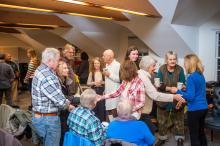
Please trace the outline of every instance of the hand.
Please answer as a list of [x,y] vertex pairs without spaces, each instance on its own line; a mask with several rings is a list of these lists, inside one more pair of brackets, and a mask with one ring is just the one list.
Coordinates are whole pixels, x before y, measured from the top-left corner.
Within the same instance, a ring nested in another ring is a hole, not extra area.
[[180,109],[183,103],[184,105],[186,103],[185,98],[184,100],[180,100],[176,105],[176,109]]
[[100,81],[96,81],[95,84],[95,86],[101,86],[102,84],[102,82]]
[[65,102],[67,106],[69,106],[71,102],[70,102],[67,98]]
[[180,101],[185,99],[181,96],[183,95],[177,94],[175,94],[173,98],[177,101]]
[[183,85],[181,90],[186,90],[186,87],[187,86]]
[[96,96],[97,102],[102,100],[103,98],[104,100],[104,97],[100,95],[98,95]]
[[103,74],[107,77],[111,76],[109,75],[111,74],[107,71],[103,71]]
[[170,92],[174,94],[176,93],[178,89],[176,88],[178,87],[170,87]]
[[26,80],[24,80],[24,83],[27,84],[29,82]]
[[75,106],[74,106],[70,104],[68,107],[68,111],[70,112],[75,109]]

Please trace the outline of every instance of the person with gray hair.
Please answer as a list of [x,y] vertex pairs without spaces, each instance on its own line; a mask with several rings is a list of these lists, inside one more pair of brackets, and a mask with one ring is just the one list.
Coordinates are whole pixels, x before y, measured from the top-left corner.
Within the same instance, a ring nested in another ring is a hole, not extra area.
[[[159,132],[159,137],[160,141],[158,141],[158,145],[163,145],[166,141],[168,138],[167,134],[168,130],[169,127],[173,125],[175,133],[175,138],[177,142],[177,146],[183,146],[184,144],[184,110],[183,106],[180,108],[176,109],[174,104],[171,102],[164,103],[158,102],[157,105],[157,116],[159,128],[158,130]],[[183,68],[177,64],[177,55],[174,51],[170,51],[166,53],[165,58],[165,64],[161,65],[158,71],[157,75],[161,82],[163,82],[164,88],[161,88],[161,91],[165,93],[176,93],[173,91],[174,87],[177,87],[177,84],[181,84],[181,88],[183,87],[182,86],[185,82],[185,77]],[[167,122],[171,121],[170,122],[170,123]]]
[[91,111],[95,108],[97,101],[97,96],[96,92],[92,89],[87,89],[81,94],[80,101],[81,106],[79,107],[78,107],[70,113],[68,118],[67,123],[69,127],[70,132],[72,132],[89,140],[95,145],[97,146],[101,146],[102,145],[105,138],[105,133],[104,129],[101,124],[100,120],[95,116],[93,111]]
[[137,119],[130,114],[132,114],[132,110],[133,108],[131,103],[130,100],[126,99],[123,99],[118,103],[117,108],[118,116],[115,121],[112,121],[109,125],[107,129],[107,139],[120,139],[120,140],[134,144],[135,144],[138,146],[147,145],[151,146],[154,144],[155,140],[155,138],[151,132],[146,124],[142,121],[135,120]]
[[32,107],[33,115],[32,122],[33,126],[36,130],[37,134],[43,139],[43,142],[44,146],[59,146],[61,131],[60,119],[58,116],[58,112],[62,109],[64,109],[68,107],[69,110],[73,110],[74,106],[70,105],[70,103],[65,97],[62,92],[60,83],[58,78],[56,75],[55,71],[58,65],[58,64],[60,57],[60,53],[57,49],[51,48],[47,48],[43,51],[42,56],[42,62],[40,66],[36,69],[33,79],[32,86],[32,101],[33,109]]
[[154,74],[156,67],[156,60],[154,59],[150,56],[143,56],[139,64],[140,69],[138,72],[138,74],[141,79],[144,83],[145,87],[146,99],[145,104],[143,108],[141,116],[141,120],[145,121],[147,125],[151,128],[153,126],[150,120],[149,114],[151,113],[153,105],[153,100],[157,101],[166,102],[173,102],[175,99],[176,101],[185,100],[178,94],[168,94],[159,92],[156,88],[151,81],[152,75]]
[[77,91],[77,86],[78,88],[75,77],[74,68],[75,67],[74,64],[75,48],[74,46],[70,44],[66,44],[64,47],[62,54],[61,60],[65,62],[67,65],[69,71],[68,74],[68,78],[72,80],[72,81],[68,86],[69,94],[74,95],[75,95]]

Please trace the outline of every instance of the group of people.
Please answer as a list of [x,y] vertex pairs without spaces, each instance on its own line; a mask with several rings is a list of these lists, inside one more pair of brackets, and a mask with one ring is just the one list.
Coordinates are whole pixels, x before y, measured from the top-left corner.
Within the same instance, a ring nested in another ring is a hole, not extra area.
[[[47,146],[55,146],[63,144],[65,132],[69,131],[79,136],[87,139],[95,145],[103,145],[106,139],[120,140],[124,142],[132,143],[138,145],[154,145],[161,146],[168,140],[167,132],[171,124],[174,124],[175,132],[175,137],[178,146],[182,146],[184,142],[184,106],[187,105],[187,116],[191,142],[191,146],[203,146],[207,145],[206,137],[204,131],[204,121],[208,107],[206,99],[206,90],[205,79],[203,75],[203,68],[200,59],[194,54],[189,54],[184,57],[184,65],[187,76],[186,82],[183,68],[177,64],[177,53],[170,51],[165,56],[165,64],[160,67],[156,74],[156,60],[150,56],[144,56],[139,60],[138,49],[134,46],[129,47],[125,57],[125,61],[121,64],[115,59],[113,51],[109,49],[104,51],[102,57],[96,57],[91,60],[90,69],[88,79],[82,78],[82,81],[92,88],[83,92],[80,97],[80,104],[78,107],[73,105],[71,101],[77,91],[77,80],[74,70],[73,57],[75,53],[75,47],[67,43],[61,51],[54,48],[46,48],[42,53],[42,60],[39,66],[37,58],[32,58],[29,65],[30,70],[27,74],[25,81],[30,83],[30,88],[32,96],[32,108],[33,114],[32,123],[35,128],[38,135],[42,140],[43,144]],[[154,100],[157,104],[158,140],[154,137],[154,127],[150,118]],[[160,79],[160,85],[155,87],[154,78]],[[109,126],[103,126],[100,122],[109,121]],[[176,88],[179,81],[183,84],[183,88]],[[9,70],[12,77],[11,80],[15,78],[14,72]],[[0,62],[0,74],[2,67]],[[84,57],[88,60],[88,56]]]

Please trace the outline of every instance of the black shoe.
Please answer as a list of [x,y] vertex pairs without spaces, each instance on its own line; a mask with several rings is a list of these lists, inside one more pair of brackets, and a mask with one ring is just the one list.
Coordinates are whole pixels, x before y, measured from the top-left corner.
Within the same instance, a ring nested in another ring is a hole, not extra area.
[[160,146],[164,145],[166,141],[164,140],[158,140],[155,144],[155,146]]
[[183,142],[184,144],[184,142],[182,138],[179,138],[177,141],[177,146],[184,146]]

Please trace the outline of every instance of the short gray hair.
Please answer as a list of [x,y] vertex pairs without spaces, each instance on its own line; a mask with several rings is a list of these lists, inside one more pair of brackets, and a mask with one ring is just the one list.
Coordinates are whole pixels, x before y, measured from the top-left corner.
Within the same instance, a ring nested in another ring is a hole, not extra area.
[[126,116],[130,116],[132,112],[133,107],[130,101],[131,100],[126,99],[122,99],[121,102],[120,100],[117,106],[117,113],[119,117],[124,116],[122,117]]
[[81,94],[80,99],[80,103],[82,107],[86,107],[90,109],[91,109],[94,103],[96,103],[97,99],[97,95],[95,91],[92,89],[87,89]]
[[176,60],[178,60],[177,55],[177,53],[173,51],[168,51],[165,56],[165,63],[167,63],[168,59],[168,58],[170,55],[174,55],[176,58]]
[[141,59],[140,63],[139,64],[140,69],[146,70],[152,65],[156,63],[156,60],[154,59],[150,56],[143,56]]
[[42,56],[42,62],[46,64],[50,61],[56,60],[59,55],[60,57],[60,53],[57,49],[53,48],[47,48],[43,51]]

